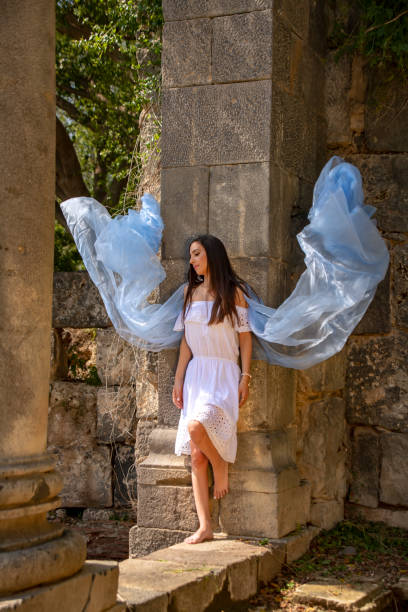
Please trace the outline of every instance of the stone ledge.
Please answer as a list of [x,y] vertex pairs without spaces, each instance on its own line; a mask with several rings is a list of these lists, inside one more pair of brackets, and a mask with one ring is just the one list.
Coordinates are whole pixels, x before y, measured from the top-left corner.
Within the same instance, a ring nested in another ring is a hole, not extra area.
[[396,598],[399,600],[406,602],[408,601],[408,577],[406,576],[401,576],[398,582],[392,586],[392,591]]
[[[232,538],[223,533],[216,533],[214,540],[192,546],[182,542],[156,551],[144,556],[142,551],[135,546],[133,552],[134,557],[119,563],[119,598],[126,601],[128,611],[163,612],[170,610],[194,610],[198,612],[205,610],[211,605],[212,609],[228,609],[233,603],[244,602],[257,592],[261,585],[270,581],[278,574],[283,564],[296,560],[307,551],[313,538],[321,531],[318,527],[310,525],[284,538],[272,539],[249,537]],[[162,539],[163,544],[176,534],[177,538],[187,537],[187,532],[154,529],[154,536],[159,531],[168,532],[167,538]]]
[[408,529],[408,510],[399,508],[385,507],[371,508],[349,502],[345,504],[345,518],[362,518],[369,521],[376,522],[382,522],[391,527],[395,527],[399,528]]
[[304,604],[310,606],[320,606],[325,609],[345,611],[354,610],[361,610],[361,612],[379,612],[389,607],[392,602],[391,592],[372,579],[364,579],[349,583],[343,583],[337,580],[320,578],[322,579],[300,585],[295,591],[292,598],[293,602]]
[[20,610],[26,612],[46,611],[71,612],[81,612],[85,609],[94,612],[125,612],[126,606],[124,602],[117,601],[118,563],[111,561],[86,561],[82,569],[70,578],[51,584],[35,588],[0,599],[0,612],[7,612],[14,610]]
[[77,328],[99,328],[110,327],[112,324],[107,314],[101,297],[96,287],[86,271],[76,271],[72,272],[55,272],[53,283],[53,316],[52,314],[53,327],[58,328],[68,327]]
[[194,610],[198,612],[222,601],[223,608],[230,603],[243,602],[256,593],[261,584],[268,582],[279,572],[285,560],[285,544],[279,541],[270,543],[268,548],[239,540],[227,539],[221,534],[217,534],[214,540],[192,546],[183,542],[155,552],[137,559],[129,559],[119,564],[119,587],[118,592],[120,599],[125,600],[129,611],[139,611]]
[[277,540],[285,545],[285,559],[286,563],[291,563],[305,554],[309,548],[312,541],[319,533],[322,530],[316,526],[311,525],[296,533]]

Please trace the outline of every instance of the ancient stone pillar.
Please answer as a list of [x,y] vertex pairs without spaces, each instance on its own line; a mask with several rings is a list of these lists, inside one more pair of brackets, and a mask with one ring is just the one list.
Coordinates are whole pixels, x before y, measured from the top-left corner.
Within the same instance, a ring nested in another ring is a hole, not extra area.
[[71,575],[81,567],[85,559],[86,547],[81,537],[45,520],[47,512],[59,505],[57,495],[62,485],[60,476],[54,470],[52,457],[46,452],[50,351],[51,301],[52,296],[55,156],[54,6],[50,0],[14,2],[7,0],[1,6],[0,69],[1,174],[0,189],[0,289],[1,311],[0,341],[1,345],[0,376],[1,399],[0,410],[1,429],[0,444],[0,595]]
[[[163,299],[184,280],[187,238],[198,233],[212,233],[222,239],[238,273],[250,283],[268,305],[277,306],[290,293],[294,234],[291,221],[311,205],[311,188],[325,157],[325,136],[322,92],[318,89],[324,78],[321,43],[325,36],[317,28],[325,26],[318,3],[263,0],[206,2],[165,0],[163,4],[165,18],[163,60],[162,207],[165,224],[163,259],[169,275],[161,291]],[[230,468],[230,493],[213,507],[214,522],[228,534],[281,537],[308,520],[311,487],[300,479],[296,464],[295,371],[254,361],[252,365],[254,380],[250,399],[240,413],[237,462]],[[139,522],[132,553],[175,540],[194,527],[191,511],[191,493],[186,472],[180,459],[171,456],[179,412],[171,403],[172,376],[176,361],[175,351],[160,356],[159,383],[159,428],[154,434],[151,455],[139,468]]]
[[[46,519],[48,511],[60,505],[57,495],[62,486],[61,477],[55,472],[53,458],[46,451],[49,379],[54,217],[55,151],[54,4],[51,0],[19,1],[5,0],[1,6],[0,29],[0,112],[1,138],[0,161],[0,296],[1,310],[0,343],[1,347],[0,374],[1,401],[0,406],[0,608],[15,609],[22,607],[39,610],[82,610],[90,600],[95,610],[106,610],[115,604],[118,572],[117,565],[105,562],[89,564],[80,572],[86,558],[86,542],[82,536]],[[52,588],[34,590],[33,586],[53,582]],[[97,573],[98,595],[91,594]],[[63,579],[74,575],[75,585]]]

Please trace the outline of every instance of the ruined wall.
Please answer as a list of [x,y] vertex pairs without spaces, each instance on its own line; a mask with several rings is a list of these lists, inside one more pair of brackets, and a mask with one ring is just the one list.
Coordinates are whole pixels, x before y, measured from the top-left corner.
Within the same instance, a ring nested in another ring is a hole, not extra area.
[[[270,3],[261,1],[232,10],[228,2],[204,10],[199,3],[192,3],[187,14],[181,4],[167,1],[163,74],[164,84],[163,214],[166,225],[162,258],[169,277],[160,289],[163,300],[183,278],[186,238],[200,231],[211,231],[223,239],[238,271],[250,281],[270,305],[278,305],[293,288],[305,265],[294,236],[305,226],[312,199],[312,186],[325,160],[337,152],[362,170],[367,203],[376,205],[379,230],[387,240],[391,254],[391,269],[365,316],[342,352],[320,365],[296,373],[254,362],[251,399],[240,413],[240,455],[231,475],[237,497],[231,494],[214,517],[243,535],[260,506],[254,494],[250,517],[233,515],[244,494],[239,479],[259,440],[271,441],[271,458],[262,446],[262,470],[280,475],[267,503],[277,498],[279,533],[286,531],[287,508],[302,505],[301,520],[327,529],[343,518],[345,497],[348,511],[400,525],[408,525],[407,468],[408,427],[406,421],[407,285],[407,191],[408,147],[404,127],[408,115],[398,86],[388,88],[379,109],[368,104],[367,78],[360,61],[344,58],[337,64],[325,48],[324,16],[319,3],[303,3],[304,11],[291,10],[291,2],[277,3],[272,11]],[[80,338],[92,336],[87,349],[104,385],[93,388],[67,373],[66,358],[78,331],[55,332],[55,377],[51,391],[49,444],[59,453],[60,471],[64,471],[66,505],[104,508],[130,504],[123,496],[122,465],[132,468],[151,452],[150,461],[140,467],[140,489],[146,502],[140,505],[140,522],[134,536],[133,555],[149,550],[161,536],[163,545],[185,536],[185,530],[194,529],[196,519],[189,483],[189,469],[172,455],[178,412],[171,404],[171,388],[177,353],[173,350],[157,356],[137,355],[115,335],[85,273],[57,279],[56,329],[77,327],[84,329]],[[173,486],[157,486],[153,471],[161,483],[165,473]],[[111,411],[121,412],[120,425],[112,423]],[[85,484],[90,473],[97,488]],[[153,441],[149,449],[149,434],[156,428]],[[131,488],[136,498],[136,482],[132,480]]]
[[[269,305],[278,305],[288,295],[305,265],[294,236],[307,222],[307,212],[311,204],[313,184],[325,160],[326,124],[323,103],[325,40],[325,25],[322,3],[305,3],[299,11],[288,0],[274,5],[263,0],[232,9],[227,1],[214,8],[193,4],[186,11],[174,1],[165,3],[163,70],[164,97],[162,208],[165,225],[162,259],[169,275],[161,289],[162,300],[183,280],[186,239],[198,232],[212,231],[224,241],[236,269],[253,284]],[[251,399],[241,411],[239,423],[239,456],[230,473],[232,494],[218,507],[213,503],[215,525],[239,534],[281,535],[294,529],[299,521],[328,527],[342,518],[345,489],[345,407],[343,395],[345,368],[343,354],[303,374],[254,361]],[[174,350],[159,355],[158,382],[158,426],[152,439],[151,457],[139,469],[139,522],[131,541],[132,555],[149,550],[153,540],[169,543],[195,528],[196,519],[189,479],[188,461],[172,457],[178,411],[171,403],[172,378],[177,356]],[[156,422],[153,418],[137,425],[141,440],[145,440]],[[99,390],[95,409],[98,420],[103,410]],[[98,438],[97,449],[108,441]],[[110,380],[111,395],[115,383]],[[258,519],[254,524],[254,508]]]
[[357,166],[362,173],[366,202],[377,207],[376,217],[379,230],[387,242],[391,258],[388,274],[379,286],[372,304],[347,344],[346,383],[345,392],[347,420],[350,434],[350,469],[347,511],[351,514],[360,514],[371,520],[381,520],[391,525],[408,527],[408,405],[407,401],[408,313],[407,299],[408,281],[408,210],[408,137],[407,130],[408,112],[407,105],[408,87],[397,80],[386,85],[378,86],[378,75],[368,72],[361,59],[344,57],[337,64],[331,55],[326,66],[326,104],[328,124],[328,148],[330,153],[337,153]]
[[135,521],[137,505],[136,464],[148,455],[148,437],[157,417],[157,372],[155,355],[137,350],[121,339],[112,328],[96,288],[86,272],[55,272],[54,277],[54,296],[51,373],[48,432],[48,449],[56,454],[58,469],[64,478],[64,487],[61,494],[63,508],[85,508],[84,516],[106,518],[121,509]]
[[311,502],[309,522],[321,528],[329,529],[344,517],[344,500],[347,489],[347,457],[348,439],[345,414],[346,410],[344,396],[346,365],[346,353],[344,349],[339,353],[326,361],[311,368],[297,373],[296,403],[297,443],[297,464],[302,475],[311,485]]

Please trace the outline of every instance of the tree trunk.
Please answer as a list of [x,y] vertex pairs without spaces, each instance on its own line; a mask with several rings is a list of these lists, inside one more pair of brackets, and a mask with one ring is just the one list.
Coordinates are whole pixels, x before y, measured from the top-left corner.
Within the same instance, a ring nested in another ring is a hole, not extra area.
[[107,196],[106,181],[107,183],[107,168],[105,162],[101,158],[98,151],[97,153],[96,165],[94,169],[94,193],[95,197],[99,202],[103,203]]
[[119,181],[113,179],[111,183],[109,192],[110,196],[110,201],[112,208],[116,208],[119,202],[121,194],[125,190],[127,182],[127,176]]
[[56,120],[56,196],[62,200],[78,196],[91,196],[83,180],[81,169],[75,149],[71,140],[63,124],[57,117]]

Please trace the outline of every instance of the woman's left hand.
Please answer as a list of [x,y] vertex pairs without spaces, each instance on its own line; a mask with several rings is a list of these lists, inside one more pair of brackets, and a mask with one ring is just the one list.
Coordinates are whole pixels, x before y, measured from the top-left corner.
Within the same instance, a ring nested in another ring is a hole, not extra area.
[[240,407],[247,401],[249,394],[249,385],[248,380],[246,376],[245,376],[241,378],[238,389],[239,399],[239,407]]

